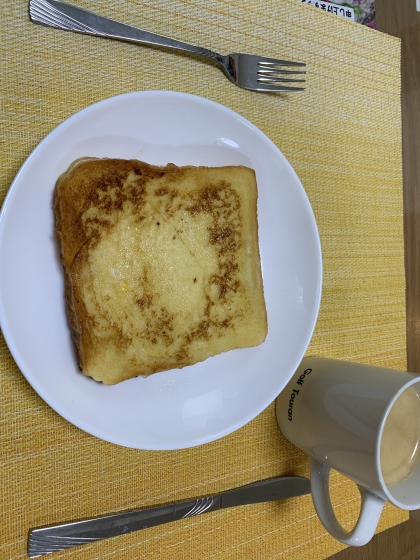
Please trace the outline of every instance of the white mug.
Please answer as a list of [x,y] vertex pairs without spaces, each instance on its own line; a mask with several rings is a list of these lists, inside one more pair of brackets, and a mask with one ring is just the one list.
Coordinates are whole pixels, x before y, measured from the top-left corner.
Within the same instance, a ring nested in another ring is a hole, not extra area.
[[[308,357],[303,360],[289,383],[276,400],[277,419],[281,430],[286,438],[309,455],[312,497],[316,511],[326,530],[336,539],[347,545],[362,546],[373,537],[384,505],[387,501],[404,510],[420,509],[420,375],[395,370],[317,357]],[[332,467],[354,481],[358,486],[362,500],[360,514],[354,529],[348,532],[338,522],[331,504],[329,489],[329,474]]]

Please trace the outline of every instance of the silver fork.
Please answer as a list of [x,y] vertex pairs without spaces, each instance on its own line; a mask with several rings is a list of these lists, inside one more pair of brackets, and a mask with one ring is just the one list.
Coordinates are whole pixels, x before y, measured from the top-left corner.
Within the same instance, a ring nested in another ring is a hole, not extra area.
[[289,68],[305,68],[305,63],[280,60],[241,53],[234,53],[224,56],[210,50],[184,42],[165,37],[106,18],[69,4],[55,0],[29,0],[29,11],[30,17],[33,22],[65,30],[152,46],[158,46],[191,53],[210,60],[219,65],[232,83],[245,89],[266,92],[300,91],[305,88],[288,85],[290,83],[305,82],[305,80],[295,78],[295,74],[305,74],[304,70],[294,70]]

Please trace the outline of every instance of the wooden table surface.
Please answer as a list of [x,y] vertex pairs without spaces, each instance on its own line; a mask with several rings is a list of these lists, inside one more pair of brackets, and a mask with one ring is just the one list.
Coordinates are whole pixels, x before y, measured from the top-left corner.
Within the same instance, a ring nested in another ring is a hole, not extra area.
[[[416,12],[416,0],[375,0],[375,4],[378,30],[402,39],[402,121],[405,247],[405,259],[407,290],[407,357],[408,371],[420,373],[420,12]],[[328,560],[420,560],[420,510],[410,514],[410,520],[375,536],[369,544],[360,548],[349,548],[333,556]]]

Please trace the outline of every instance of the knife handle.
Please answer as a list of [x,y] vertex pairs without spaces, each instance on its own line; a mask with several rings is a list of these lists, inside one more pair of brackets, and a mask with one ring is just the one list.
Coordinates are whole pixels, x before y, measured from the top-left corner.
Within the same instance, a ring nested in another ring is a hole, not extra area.
[[220,496],[211,496],[186,502],[134,511],[49,527],[31,530],[29,534],[28,553],[29,557],[33,558],[56,551],[64,550],[97,541],[174,521],[198,515],[210,511],[220,509]]

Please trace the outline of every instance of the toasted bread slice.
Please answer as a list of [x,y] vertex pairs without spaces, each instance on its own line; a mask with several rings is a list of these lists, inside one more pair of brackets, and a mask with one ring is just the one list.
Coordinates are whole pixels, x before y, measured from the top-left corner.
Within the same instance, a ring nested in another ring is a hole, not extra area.
[[194,364],[216,354],[238,348],[254,346],[263,342],[268,331],[258,244],[257,213],[257,188],[254,170],[240,166],[214,168],[200,167],[154,166],[135,160],[83,158],[75,161],[57,181],[55,196],[56,227],[66,279],[66,302],[72,334],[78,350],[80,367],[83,373],[106,384],[114,384],[133,377]]

